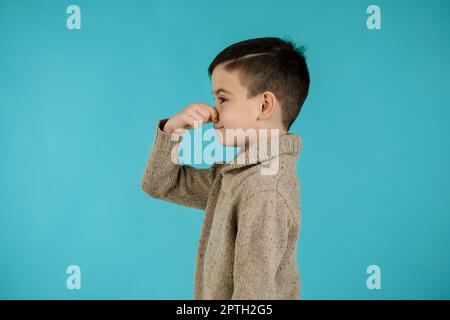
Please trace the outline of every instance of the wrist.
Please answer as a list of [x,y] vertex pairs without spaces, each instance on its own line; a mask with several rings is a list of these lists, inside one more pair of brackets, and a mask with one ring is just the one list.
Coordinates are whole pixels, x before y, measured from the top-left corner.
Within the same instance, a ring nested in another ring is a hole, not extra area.
[[167,120],[163,126],[162,130],[166,133],[173,133],[175,129],[171,126],[170,120],[171,119]]

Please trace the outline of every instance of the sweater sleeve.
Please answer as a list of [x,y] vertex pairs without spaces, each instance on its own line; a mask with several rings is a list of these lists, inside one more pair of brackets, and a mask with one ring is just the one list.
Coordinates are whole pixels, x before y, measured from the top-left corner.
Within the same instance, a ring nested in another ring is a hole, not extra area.
[[195,168],[189,165],[181,165],[172,161],[172,154],[176,157],[177,163],[179,145],[182,140],[182,136],[178,136],[174,134],[167,133],[162,130],[165,124],[168,119],[158,120],[156,136],[147,163],[141,183],[142,190],[150,196],[182,205],[201,209],[205,209],[209,193],[211,190],[216,174],[217,166],[215,163],[211,168],[199,169]]
[[238,213],[237,234],[235,245],[234,274],[234,290],[231,299],[236,300],[259,299],[279,299],[276,295],[279,290],[276,277],[277,271],[287,246],[290,223],[290,214],[284,198],[276,191],[264,191],[249,198]]

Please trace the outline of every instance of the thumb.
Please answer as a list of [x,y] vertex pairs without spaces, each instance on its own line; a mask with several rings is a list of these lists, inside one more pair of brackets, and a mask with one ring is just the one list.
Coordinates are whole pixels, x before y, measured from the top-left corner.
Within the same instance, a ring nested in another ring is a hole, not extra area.
[[219,115],[216,108],[213,106],[211,106],[211,107],[207,109],[209,110],[211,115],[211,119],[214,123],[219,121]]

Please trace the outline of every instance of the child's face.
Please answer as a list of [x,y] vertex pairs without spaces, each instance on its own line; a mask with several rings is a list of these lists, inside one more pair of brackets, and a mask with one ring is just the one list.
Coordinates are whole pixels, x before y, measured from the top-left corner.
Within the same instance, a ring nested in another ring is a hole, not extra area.
[[219,140],[224,146],[243,147],[243,141],[248,141],[242,134],[238,134],[241,138],[236,137],[227,139],[227,131],[233,133],[239,133],[234,129],[242,129],[244,132],[249,129],[253,129],[257,130],[259,124],[257,120],[260,112],[261,103],[261,99],[259,95],[247,100],[247,88],[241,84],[238,71],[229,72],[224,69],[223,64],[219,64],[213,71],[211,79],[212,83],[212,88],[215,100],[215,107],[219,115],[219,121],[214,126],[218,132]]

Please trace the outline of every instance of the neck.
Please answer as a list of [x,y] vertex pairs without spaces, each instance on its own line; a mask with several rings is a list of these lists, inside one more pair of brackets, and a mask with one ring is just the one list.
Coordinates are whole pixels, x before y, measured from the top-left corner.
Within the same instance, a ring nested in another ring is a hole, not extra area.
[[247,149],[252,146],[259,143],[260,139],[269,139],[276,136],[282,136],[287,134],[287,132],[285,129],[275,128],[271,128],[269,129],[263,129],[266,130],[266,133],[262,135],[258,129],[258,135],[257,133],[256,139],[245,139],[245,148]]

